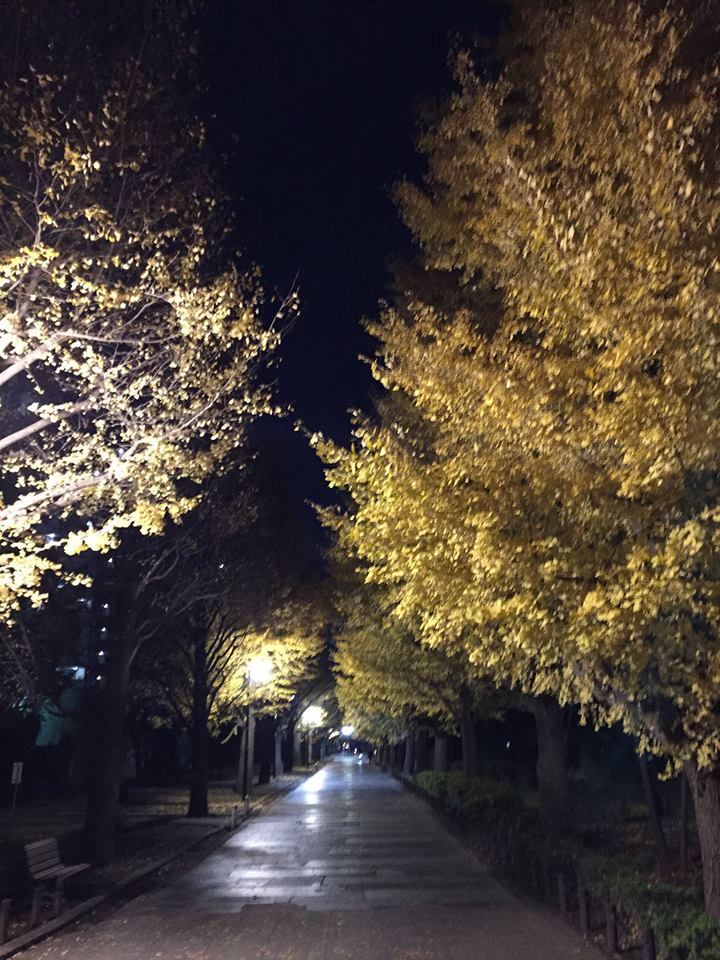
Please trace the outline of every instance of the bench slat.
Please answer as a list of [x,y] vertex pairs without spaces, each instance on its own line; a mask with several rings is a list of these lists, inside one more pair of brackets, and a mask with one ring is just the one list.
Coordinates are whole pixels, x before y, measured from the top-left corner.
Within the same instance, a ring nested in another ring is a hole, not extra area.
[[57,852],[58,848],[56,837],[32,842],[25,845],[26,851],[31,852],[42,849],[50,849]]
[[59,857],[28,857],[28,863],[33,865],[43,863],[60,863]]
[[59,860],[51,859],[29,861],[28,865],[32,873],[63,866]]
[[25,850],[29,868],[31,872],[56,865],[60,865],[59,851],[56,838],[38,841],[25,845]]
[[90,864],[64,865],[60,859],[58,845],[55,838],[37,841],[25,845],[25,849],[28,867],[33,878],[38,881],[53,879],[63,879],[89,868]]
[[63,879],[76,874],[84,870],[89,868],[90,864],[78,864],[74,865],[62,865],[58,868],[55,868],[34,874],[34,879],[38,880]]
[[32,862],[59,861],[59,857],[51,852],[45,851],[38,851],[34,853],[28,854],[28,861]]
[[69,876],[74,875],[83,871],[90,868],[91,864],[89,863],[83,863],[70,865],[64,867],[65,872],[65,876]]

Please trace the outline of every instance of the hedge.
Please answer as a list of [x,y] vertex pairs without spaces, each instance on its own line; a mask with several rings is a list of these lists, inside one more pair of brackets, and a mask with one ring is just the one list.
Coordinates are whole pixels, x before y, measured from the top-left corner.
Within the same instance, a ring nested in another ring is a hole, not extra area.
[[528,806],[518,794],[508,786],[486,777],[470,777],[460,772],[440,773],[427,771],[417,775],[415,785],[453,819],[480,831],[498,861],[519,867],[526,876],[530,860],[537,860],[562,879],[570,874],[595,897],[604,903],[611,902],[642,928],[652,930],[659,960],[720,960],[720,923],[703,912],[699,896],[694,890],[672,884],[650,882],[631,864],[590,851],[576,838],[550,839],[543,829],[538,812]]

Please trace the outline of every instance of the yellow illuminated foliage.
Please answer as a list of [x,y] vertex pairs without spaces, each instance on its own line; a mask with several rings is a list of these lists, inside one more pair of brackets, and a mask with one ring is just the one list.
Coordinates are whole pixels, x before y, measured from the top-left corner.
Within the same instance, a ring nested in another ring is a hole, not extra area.
[[[236,716],[244,705],[251,703],[258,712],[277,713],[286,708],[292,700],[301,682],[312,675],[324,645],[324,633],[327,623],[327,611],[322,601],[288,596],[274,604],[264,618],[264,623],[234,631],[226,641],[232,648],[218,692],[217,705],[219,717]],[[248,683],[250,665],[257,659],[268,662],[271,668],[270,681],[257,684]]]
[[469,288],[486,287],[503,299],[500,316],[443,315],[420,301],[401,313],[390,310],[370,329],[380,343],[373,373],[386,389],[407,398],[427,427],[427,443],[410,442],[399,417],[357,422],[356,443],[348,452],[318,440],[331,484],[350,493],[354,510],[332,520],[344,545],[367,566],[367,580],[385,585],[401,622],[415,622],[424,645],[455,654],[465,650],[479,676],[583,705],[597,722],[622,721],[646,749],[711,767],[720,757],[719,699],[720,681],[718,526],[719,335],[718,324],[718,73],[689,76],[682,65],[687,26],[677,14],[646,15],[637,4],[579,2],[571,10],[529,18],[522,28],[531,55],[490,84],[479,81],[467,56],[458,63],[459,89],[439,123],[421,139],[429,164],[424,186],[401,185],[399,202],[430,269],[458,273]]
[[334,660],[337,698],[345,721],[354,725],[358,734],[371,740],[399,740],[406,732],[414,717],[421,716],[451,728],[456,724],[460,710],[458,691],[465,676],[461,663],[455,662],[439,651],[428,651],[400,623],[383,601],[384,592],[381,587],[367,585],[346,570],[342,578],[336,578],[337,602],[340,624],[336,632]]
[[[34,74],[0,90],[0,314],[0,460],[3,475],[0,508],[0,621],[11,621],[23,602],[41,603],[44,573],[58,567],[58,544],[47,545],[40,532],[49,517],[59,518],[70,531],[59,544],[68,554],[109,548],[119,530],[133,525],[148,534],[161,532],[166,518],[177,519],[196,503],[198,486],[240,441],[247,419],[271,409],[269,394],[255,382],[255,372],[276,344],[277,334],[260,323],[262,293],[256,273],[216,265],[224,225],[218,221],[217,200],[203,168],[202,126],[173,112],[166,95],[145,78],[140,64],[132,62],[116,83],[91,102],[69,92],[61,78]],[[94,528],[78,520],[92,516]]]

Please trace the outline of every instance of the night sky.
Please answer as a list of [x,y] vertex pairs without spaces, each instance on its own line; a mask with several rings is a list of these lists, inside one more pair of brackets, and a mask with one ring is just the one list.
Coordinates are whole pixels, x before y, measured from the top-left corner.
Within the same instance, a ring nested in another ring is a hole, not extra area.
[[[297,276],[302,315],[284,342],[277,391],[311,430],[321,430],[342,441],[348,440],[348,408],[366,407],[370,376],[357,354],[370,352],[371,344],[359,325],[362,318],[376,313],[378,301],[387,292],[387,261],[408,245],[390,198],[391,184],[404,175],[419,176],[423,170],[414,146],[420,106],[452,89],[447,57],[454,38],[492,31],[498,20],[485,0],[359,0],[295,0],[219,0],[205,34],[204,68],[208,85],[211,143],[218,154],[230,154],[225,167],[226,187],[236,207],[239,238],[250,256],[262,266],[268,287],[286,293]],[[322,496],[319,467],[289,439],[290,469],[297,472],[303,496]]]

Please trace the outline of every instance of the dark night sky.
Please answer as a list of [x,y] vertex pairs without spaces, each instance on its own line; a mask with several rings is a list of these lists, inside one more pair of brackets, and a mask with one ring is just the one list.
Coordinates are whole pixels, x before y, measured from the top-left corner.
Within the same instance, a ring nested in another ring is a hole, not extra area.
[[[301,318],[284,343],[278,378],[279,393],[311,430],[319,429],[341,440],[348,439],[348,408],[365,406],[370,379],[367,369],[356,357],[371,346],[360,326],[361,317],[375,313],[387,286],[387,260],[407,243],[390,198],[391,184],[404,175],[418,176],[422,168],[414,149],[418,106],[451,88],[448,54],[453,36],[491,29],[496,20],[485,0],[294,0],[217,0],[212,24],[206,31],[206,79],[210,86],[211,140],[218,152],[230,152],[226,186],[236,204],[239,235],[250,256],[262,265],[268,286],[286,292],[297,275],[301,301]],[[312,460],[299,452],[297,468],[303,479],[304,495],[317,495],[320,475]]]

